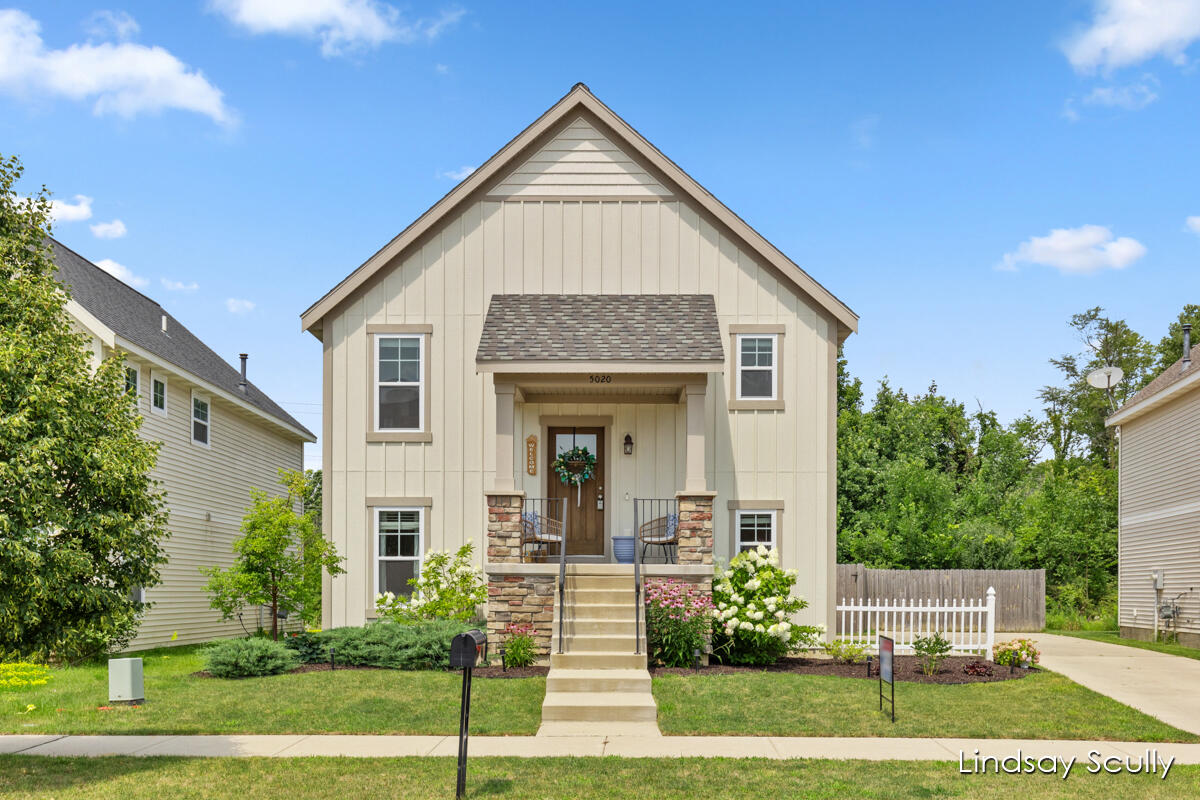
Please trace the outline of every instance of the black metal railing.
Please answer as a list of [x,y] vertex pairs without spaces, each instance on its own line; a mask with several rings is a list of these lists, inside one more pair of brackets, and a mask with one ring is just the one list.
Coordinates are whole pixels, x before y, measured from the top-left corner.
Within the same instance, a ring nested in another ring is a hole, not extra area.
[[634,500],[634,523],[635,631],[635,654],[640,655],[642,624],[644,617],[644,585],[642,580],[641,567],[648,550],[653,547],[660,548],[665,563],[674,563],[677,556],[679,533],[678,501],[674,499],[639,498]]
[[558,642],[560,654],[564,652],[565,587],[566,547],[568,531],[566,512],[566,497],[560,498],[525,498],[523,506],[521,520],[521,556],[523,563],[527,560],[545,562],[552,553],[557,555],[559,564],[558,599]]

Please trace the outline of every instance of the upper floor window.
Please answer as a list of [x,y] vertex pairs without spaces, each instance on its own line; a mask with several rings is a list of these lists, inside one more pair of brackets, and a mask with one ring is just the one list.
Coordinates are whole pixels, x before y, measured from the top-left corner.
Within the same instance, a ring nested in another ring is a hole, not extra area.
[[425,407],[425,337],[421,335],[375,335],[375,411],[374,430],[379,431],[424,431]]
[[166,378],[152,371],[151,376],[151,388],[150,399],[151,411],[165,416],[167,412],[167,387]]
[[211,445],[210,438],[211,419],[209,399],[205,396],[193,393],[192,398],[192,442],[206,447]]
[[755,335],[741,334],[737,336],[737,400],[777,400],[778,387],[776,354],[778,337],[774,334]]
[[125,389],[126,393],[136,396],[139,391],[139,385],[140,373],[138,368],[133,366],[127,366],[125,370]]

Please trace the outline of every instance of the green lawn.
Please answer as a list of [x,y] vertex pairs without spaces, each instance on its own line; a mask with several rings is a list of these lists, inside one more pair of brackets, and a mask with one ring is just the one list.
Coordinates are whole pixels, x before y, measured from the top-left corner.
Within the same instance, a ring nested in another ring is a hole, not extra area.
[[878,682],[862,679],[761,672],[703,676],[666,676],[654,678],[653,689],[659,710],[659,727],[667,735],[887,736],[898,737],[968,737],[1196,742],[1200,738],[1085,688],[1060,675],[1042,671],[1022,679],[1002,682],[955,685],[897,683],[895,724],[878,710]]
[[1174,644],[1146,641],[1120,637],[1118,631],[1086,631],[1064,630],[1047,630],[1046,633],[1073,637],[1143,649],[1200,660],[1200,649]]
[[[197,678],[189,674],[204,668],[197,647],[181,647],[143,652],[147,704],[139,708],[117,707],[103,712],[108,696],[106,663],[52,671],[53,677],[47,685],[27,692],[0,692],[0,733],[176,734],[225,733],[290,734],[313,733],[442,734],[457,733],[462,673],[355,670],[293,674],[237,680]],[[472,732],[479,734],[532,734],[537,731],[545,688],[544,678],[478,679],[473,682]],[[21,714],[30,703],[36,710]]]
[[[1200,796],[1200,766],[1174,766],[1166,779],[1145,775],[1089,775],[1081,761],[1066,780],[1054,775],[959,775],[957,762],[786,761],[722,759],[625,759],[609,758],[474,759],[468,764],[467,797],[529,800],[571,798],[615,800],[804,798],[811,800],[938,798],[972,800],[1059,800],[1142,800]],[[76,798],[127,800],[275,797],[344,800],[349,797],[393,797],[408,800],[440,800],[454,796],[455,764],[454,759],[329,759],[85,758],[0,756],[0,798]]]

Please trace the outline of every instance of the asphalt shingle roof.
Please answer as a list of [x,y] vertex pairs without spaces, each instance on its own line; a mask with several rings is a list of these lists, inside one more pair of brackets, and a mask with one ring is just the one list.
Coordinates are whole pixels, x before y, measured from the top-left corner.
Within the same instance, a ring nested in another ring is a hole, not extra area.
[[1166,369],[1136,394],[1129,398],[1118,412],[1131,407],[1165,390],[1185,377],[1194,373],[1200,366],[1200,344],[1191,347],[1191,362],[1187,371],[1183,370],[1183,359],[1181,358]]
[[[244,400],[271,416],[312,436],[316,437],[250,381],[244,394],[239,387],[240,371],[219,356],[155,301],[127,285],[52,238],[48,241],[58,269],[58,278],[68,289],[73,299],[120,337],[189,373]],[[161,329],[164,314],[167,318],[167,331]]]
[[533,361],[718,361],[724,358],[713,295],[523,295],[494,295],[488,308],[477,354],[477,362]]

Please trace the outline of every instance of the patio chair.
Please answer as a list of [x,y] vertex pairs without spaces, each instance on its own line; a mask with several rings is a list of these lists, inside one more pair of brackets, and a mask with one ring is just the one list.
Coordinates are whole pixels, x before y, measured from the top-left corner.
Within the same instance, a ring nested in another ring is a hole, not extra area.
[[534,511],[529,511],[521,513],[521,545],[522,561],[543,561],[550,552],[551,545],[555,545],[555,556],[563,545],[562,522],[540,514]]
[[667,514],[642,524],[639,528],[638,540],[642,548],[642,559],[644,563],[647,550],[650,546],[661,547],[664,560],[668,563],[675,563],[678,543],[678,526],[679,518],[678,514]]

